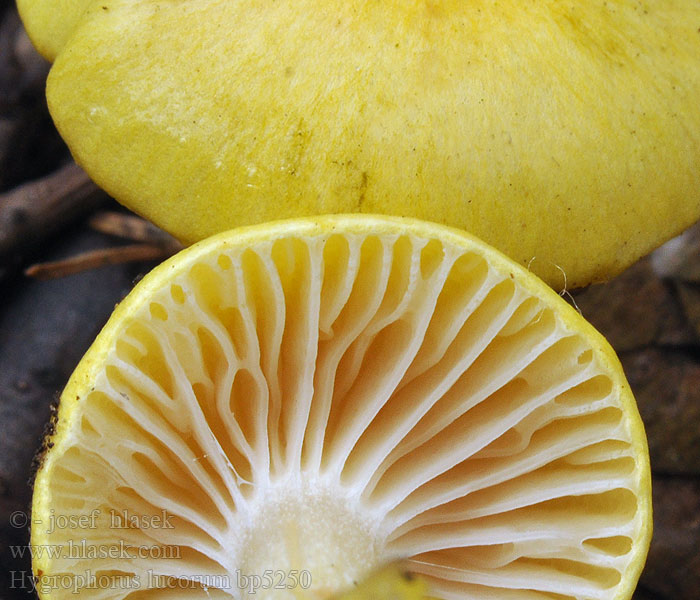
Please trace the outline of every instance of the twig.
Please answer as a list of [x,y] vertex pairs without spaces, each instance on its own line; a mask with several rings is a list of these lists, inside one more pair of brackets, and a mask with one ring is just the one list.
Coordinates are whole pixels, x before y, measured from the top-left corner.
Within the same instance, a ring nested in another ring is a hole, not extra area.
[[98,232],[140,242],[169,247],[175,252],[182,248],[181,244],[166,232],[140,217],[111,211],[101,211],[90,217],[89,222],[90,227]]
[[137,216],[109,211],[95,213],[89,220],[91,228],[108,235],[112,235],[140,243],[88,251],[66,259],[32,265],[23,271],[27,276],[39,279],[55,279],[103,266],[131,262],[155,260],[163,260],[182,249],[182,246],[176,239],[157,227]]
[[76,164],[71,163],[46,177],[20,186],[0,196],[0,261],[27,248],[39,243],[49,235],[77,218],[99,206],[107,197]]
[[167,248],[162,246],[149,244],[134,244],[130,245],[114,247],[89,251],[67,259],[36,264],[29,267],[25,270],[25,275],[41,280],[54,279],[78,273],[87,270],[104,266],[136,261],[161,260],[168,257],[173,253]]

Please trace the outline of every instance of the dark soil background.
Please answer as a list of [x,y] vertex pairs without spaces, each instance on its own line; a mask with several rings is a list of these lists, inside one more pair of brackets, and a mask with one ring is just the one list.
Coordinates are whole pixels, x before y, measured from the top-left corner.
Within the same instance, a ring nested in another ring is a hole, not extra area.
[[[92,268],[78,274],[47,280],[28,277],[24,270],[31,265],[81,255],[105,257],[125,256],[121,250],[130,244],[122,238],[99,232],[94,223],[96,211],[125,211],[93,186],[71,164],[70,155],[53,128],[44,100],[44,83],[49,66],[34,51],[23,30],[14,5],[0,1],[0,573],[0,600],[35,598],[30,582],[30,561],[13,556],[12,548],[27,545],[29,533],[24,520],[30,508],[32,462],[61,388],[115,306],[154,262],[136,262]],[[655,532],[648,560],[634,600],[694,600],[700,597],[700,226],[696,226],[610,282],[572,294],[583,315],[603,332],[618,352],[636,396],[648,431],[654,483]],[[38,273],[57,274],[60,268],[48,266]],[[45,202],[47,198],[61,199],[62,206]]]

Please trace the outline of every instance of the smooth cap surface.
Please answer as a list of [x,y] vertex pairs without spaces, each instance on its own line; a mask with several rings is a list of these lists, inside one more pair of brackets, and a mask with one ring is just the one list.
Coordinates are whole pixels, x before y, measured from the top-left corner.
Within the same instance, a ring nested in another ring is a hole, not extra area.
[[[469,230],[531,269],[557,288],[578,286],[613,275],[700,217],[700,4],[695,0],[662,0],[646,5],[635,2],[324,2],[228,2],[209,0],[182,2],[108,0],[79,6],[80,18],[58,55],[47,87],[51,113],[79,163],[114,197],[188,243],[230,227],[287,217],[344,212],[381,213],[429,219]],[[54,11],[54,3],[33,1],[39,12]]]

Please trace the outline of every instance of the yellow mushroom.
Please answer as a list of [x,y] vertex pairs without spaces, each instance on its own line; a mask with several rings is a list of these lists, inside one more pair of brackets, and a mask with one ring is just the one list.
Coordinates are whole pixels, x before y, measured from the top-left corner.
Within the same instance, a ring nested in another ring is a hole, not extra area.
[[48,82],[48,100],[56,123],[78,161],[96,181],[119,200],[188,243],[230,227],[285,217],[343,212],[369,212],[413,216],[465,228],[529,267],[556,287],[581,285],[611,276],[700,217],[700,3],[694,0],[580,2],[504,0],[500,2],[428,1],[411,2],[317,1],[128,0],[74,1],[20,0],[19,5],[34,43],[56,61]]
[[[78,591],[108,600],[127,597],[280,598],[315,600],[350,588],[378,567],[399,558],[421,577],[415,583],[398,580],[388,571],[353,591],[347,598],[382,598],[371,589],[393,589],[415,599],[428,584],[430,595],[440,599],[569,600],[629,600],[644,562],[651,534],[651,500],[648,452],[641,420],[619,362],[605,340],[548,286],[497,251],[461,231],[407,219],[352,215],[276,222],[227,232],[193,245],[154,270],[121,303],[72,376],[62,396],[55,429],[37,475],[32,508],[32,545],[59,550],[35,555],[34,568],[43,599],[75,598]],[[72,526],[51,526],[60,515]]]

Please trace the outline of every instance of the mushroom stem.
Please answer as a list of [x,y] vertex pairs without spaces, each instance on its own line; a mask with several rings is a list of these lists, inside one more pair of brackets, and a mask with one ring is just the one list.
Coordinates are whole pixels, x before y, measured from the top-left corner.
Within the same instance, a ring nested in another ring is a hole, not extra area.
[[376,516],[355,497],[333,486],[314,483],[305,485],[286,485],[274,486],[252,500],[256,504],[249,526],[243,534],[237,564],[241,573],[264,573],[276,570],[299,571],[305,570],[312,574],[314,590],[337,590],[345,588],[377,567],[383,556],[383,542],[377,533]]

